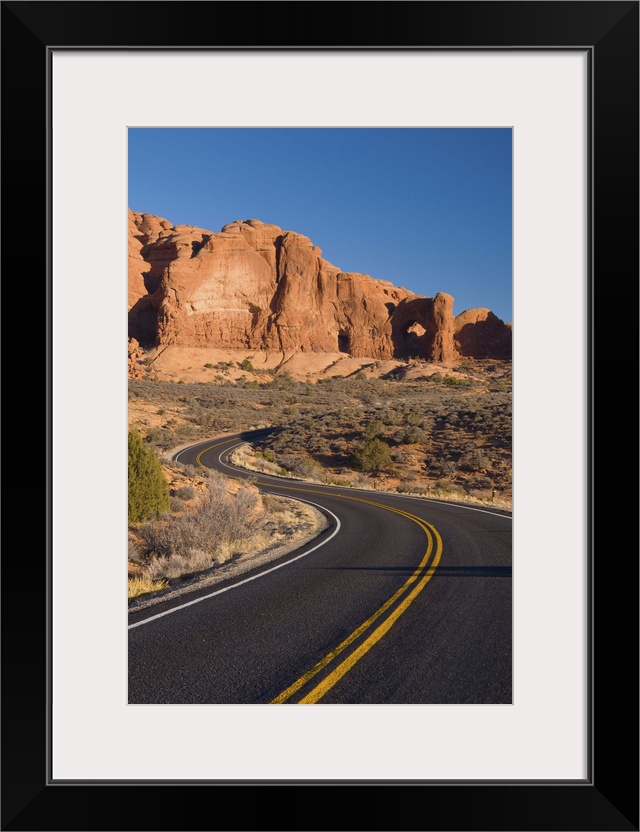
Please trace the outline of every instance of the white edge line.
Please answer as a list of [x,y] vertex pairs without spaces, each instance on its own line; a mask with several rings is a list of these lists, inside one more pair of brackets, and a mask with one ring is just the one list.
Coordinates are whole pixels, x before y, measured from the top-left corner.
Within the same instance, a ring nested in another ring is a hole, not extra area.
[[339,518],[332,512],[320,505],[307,500],[298,500],[301,502],[307,503],[321,509],[331,515],[336,520],[336,528],[332,534],[325,540],[307,551],[285,562],[279,564],[250,577],[242,580],[236,583],[165,611],[128,625],[129,630],[140,626],[193,605],[240,586],[290,564],[302,558],[315,551],[330,541],[339,532],[341,525]]
[[434,498],[423,497],[408,495],[396,495],[404,499],[416,500],[428,503],[435,503],[438,505],[448,506],[454,508],[473,511],[481,513],[485,513],[502,519],[511,520],[513,519],[512,515],[506,514],[501,514],[494,511],[472,507],[458,504],[444,500],[438,500]]

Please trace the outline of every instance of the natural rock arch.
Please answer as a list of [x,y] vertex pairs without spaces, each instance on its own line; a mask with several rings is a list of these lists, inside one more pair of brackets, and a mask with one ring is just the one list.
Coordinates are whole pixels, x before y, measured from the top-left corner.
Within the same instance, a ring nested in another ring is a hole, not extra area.
[[349,333],[346,330],[342,329],[338,332],[338,351],[341,353],[350,354],[351,350],[351,341]]

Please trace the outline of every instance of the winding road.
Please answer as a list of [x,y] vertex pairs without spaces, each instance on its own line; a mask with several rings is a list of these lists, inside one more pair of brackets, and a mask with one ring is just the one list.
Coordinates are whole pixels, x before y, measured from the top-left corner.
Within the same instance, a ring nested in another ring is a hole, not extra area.
[[251,477],[262,490],[311,502],[327,515],[330,527],[306,546],[249,574],[129,614],[129,703],[288,704],[504,704],[512,702],[512,520],[507,512],[411,497],[314,484],[251,473],[231,466],[227,457],[238,444],[264,432],[257,431],[195,444],[175,455],[178,461],[210,467],[236,477]]

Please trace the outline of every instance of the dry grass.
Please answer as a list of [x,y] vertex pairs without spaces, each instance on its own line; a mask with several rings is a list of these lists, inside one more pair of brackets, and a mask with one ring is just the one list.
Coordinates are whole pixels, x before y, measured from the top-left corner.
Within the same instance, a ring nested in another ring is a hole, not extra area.
[[253,485],[230,480],[215,472],[203,476],[208,491],[179,513],[173,513],[130,530],[129,579],[129,600],[168,588],[179,593],[193,581],[211,583],[242,572],[285,554],[303,545],[327,527],[326,518],[311,506],[288,498],[260,494]]
[[247,442],[234,450],[230,457],[230,461],[239,467],[255,472],[278,476],[284,474],[283,470],[281,466],[269,461],[256,452]]
[[168,587],[167,580],[153,580],[147,575],[143,574],[128,578],[128,598],[131,599],[140,597],[147,594],[157,592]]
[[269,535],[262,530],[243,541],[226,541],[219,546],[216,557],[216,564],[221,565],[226,564],[235,559],[251,557],[254,553],[258,553],[264,551],[270,543]]
[[184,554],[170,554],[166,556],[151,559],[143,568],[143,573],[152,581],[158,581],[169,580],[200,572],[212,567],[213,559],[210,553],[192,550]]

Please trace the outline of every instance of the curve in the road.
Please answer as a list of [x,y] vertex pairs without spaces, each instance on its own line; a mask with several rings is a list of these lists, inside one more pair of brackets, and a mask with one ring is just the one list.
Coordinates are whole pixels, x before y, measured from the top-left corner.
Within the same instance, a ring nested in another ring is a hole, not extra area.
[[[299,704],[312,704],[320,700],[356,663],[367,652],[381,639],[424,588],[433,575],[441,559],[443,546],[441,537],[433,525],[412,514],[377,502],[334,492],[332,496],[359,502],[398,514],[417,524],[427,535],[428,545],[422,560],[414,572],[400,588],[365,621],[334,649],[329,652],[324,658],[270,702],[273,704],[283,704],[365,633],[392,607],[398,602],[392,613],[369,634],[365,641],[336,667],[312,690],[299,700]],[[223,467],[235,471],[241,470],[225,461],[221,457],[228,456],[244,442],[240,442],[225,448],[218,456],[218,462]],[[324,493],[312,489],[274,483],[270,481],[269,486],[273,488],[286,488],[288,492],[294,491],[315,494]],[[229,439],[203,448],[196,456],[196,463],[205,469],[202,457],[205,453],[228,443]],[[432,561],[428,566],[434,547],[434,535],[437,541],[436,551]],[[333,535],[339,531],[339,519],[334,515],[338,525]],[[258,486],[268,484],[259,480],[254,483]],[[417,587],[411,587],[417,581]]]
[[[372,565],[355,567],[369,571],[398,569],[408,574],[407,579],[380,603],[356,626],[351,626],[347,635],[334,640],[339,644],[321,652],[321,657],[307,664],[307,668],[295,675],[295,681],[286,684],[265,701],[277,704],[293,701],[294,696],[299,704],[310,704],[323,700],[342,679],[341,690],[345,690],[345,676],[384,638],[415,601],[435,574],[441,561],[444,548],[442,536],[433,523],[401,507],[410,498],[387,494],[376,494],[376,500],[355,496],[351,488],[347,494],[332,486],[313,485],[298,481],[295,485],[289,480],[261,475],[257,478],[254,472],[248,472],[229,465],[228,457],[241,440],[257,437],[265,431],[226,437],[218,441],[199,443],[179,451],[173,458],[189,455],[199,466],[218,468],[239,478],[250,478],[264,490],[276,490],[292,498],[310,502],[333,517],[334,523],[333,531],[320,542],[274,565],[210,593],[203,594],[185,603],[174,603],[159,613],[140,617],[129,626],[133,629],[162,618],[270,574],[305,557],[333,540],[341,530],[340,520],[336,513],[336,502],[362,505],[363,509],[389,512],[418,526],[427,539],[427,545],[417,566],[387,567]],[[468,506],[460,506],[417,498],[423,506],[434,503],[456,509],[465,509],[509,520],[509,515]],[[510,656],[510,620],[502,616],[502,629],[508,622],[509,630],[501,641],[509,640],[509,649],[502,643],[501,652]],[[506,571],[491,573],[492,566],[488,566],[485,576],[507,576]],[[497,686],[510,692],[510,666],[507,681]],[[330,569],[354,569],[353,565],[334,565]],[[206,465],[203,456],[220,448],[220,453],[210,455]],[[486,701],[506,701],[503,691],[496,698]],[[460,577],[468,576],[470,567],[463,567]],[[449,567],[452,578],[459,567]],[[507,605],[510,611],[510,590]],[[192,701],[180,697],[177,701]],[[145,698],[137,701],[156,701]],[[335,545],[331,557],[335,559]],[[315,501],[307,499],[312,494]],[[368,659],[362,665],[371,664]],[[199,699],[195,701],[218,701]],[[353,686],[362,683],[354,681]]]
[[183,608],[193,605],[243,585],[307,556],[329,542],[340,530],[341,524],[339,518],[332,512],[316,503],[306,500],[301,501],[323,510],[333,517],[335,521],[335,528],[331,535],[315,546],[282,562],[253,574],[246,578],[238,580],[219,589],[168,609],[160,613],[147,617],[128,625],[128,629],[133,629],[170,614],[176,613]]
[[[312,690],[299,700],[299,704],[313,704],[318,701],[383,637],[424,588],[433,575],[440,561],[442,553],[442,541],[435,528],[404,512],[397,512],[418,524],[427,534],[428,544],[424,557],[415,571],[399,589],[371,616],[346,639],[299,679],[272,700],[272,704],[281,704],[287,701],[309,681],[341,654],[349,646],[368,630],[372,629],[367,638],[346,658],[336,667]],[[401,598],[401,600],[390,615],[373,629],[376,621]],[[437,541],[435,554],[429,565],[434,546],[434,535]],[[381,505],[368,501],[372,505]],[[410,589],[417,580],[417,585]]]

